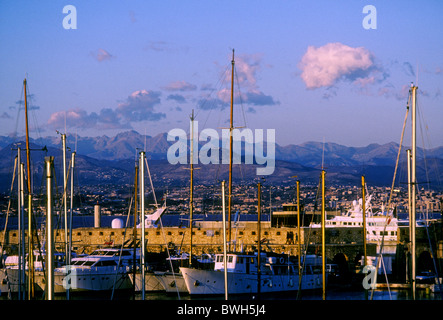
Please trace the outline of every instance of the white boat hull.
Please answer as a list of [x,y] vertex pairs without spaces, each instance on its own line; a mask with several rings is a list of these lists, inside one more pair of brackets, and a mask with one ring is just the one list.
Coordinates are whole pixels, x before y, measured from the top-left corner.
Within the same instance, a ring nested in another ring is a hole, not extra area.
[[[225,290],[224,283],[224,271],[202,270],[187,268],[180,268],[182,274],[188,290],[191,295],[217,295],[224,294]],[[299,287],[298,280],[298,275],[275,275],[263,274],[261,277],[260,293],[266,293],[285,292],[298,291]],[[228,294],[252,294],[258,292],[258,278],[257,274],[246,274],[242,273],[228,272]],[[310,274],[308,275],[303,275],[301,289],[304,290],[318,289],[322,288],[322,274]]]
[[164,290],[168,293],[188,293],[188,289],[187,288],[183,277],[181,273],[174,273],[167,271],[169,272],[155,272],[155,274],[156,278],[160,281]]
[[[164,288],[162,284],[153,272],[146,272],[145,275],[145,291],[149,292],[160,291],[164,291]],[[142,291],[142,277],[141,273],[137,272],[135,275],[135,281],[133,273],[130,273],[129,275],[133,284],[134,286],[135,284],[135,291],[140,292]]]
[[94,291],[100,291],[128,289],[132,289],[132,283],[127,273],[125,272],[99,272],[88,270],[76,270],[74,275],[67,277],[65,272],[54,272],[54,292],[58,293],[65,292],[69,288],[71,292]]
[[[13,268],[6,269],[0,269],[0,290],[4,293],[9,292],[14,293],[18,293],[19,289],[19,269]],[[34,273],[34,290],[41,291],[45,290],[45,275],[43,271],[35,270]],[[21,279],[22,287],[22,291],[27,287],[28,279],[28,269],[25,272],[25,278]]]

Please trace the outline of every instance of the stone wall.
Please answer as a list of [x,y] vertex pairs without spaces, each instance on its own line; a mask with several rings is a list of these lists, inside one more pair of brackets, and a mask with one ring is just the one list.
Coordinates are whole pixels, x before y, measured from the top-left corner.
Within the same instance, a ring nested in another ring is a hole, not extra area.
[[[120,245],[127,241],[131,241],[133,237],[133,229],[107,228],[77,228],[72,230],[72,239],[73,249],[88,252],[98,247],[103,247],[111,245]],[[181,245],[184,251],[189,246],[190,240],[190,228],[166,227],[164,228],[149,228],[145,229],[145,233],[147,242],[147,248],[151,250],[156,250],[167,247],[165,245],[180,247]],[[211,249],[218,251],[223,248],[223,230],[218,228],[193,228],[193,245],[197,252],[207,252]],[[261,228],[261,237],[263,245],[282,249],[285,245],[290,244],[295,245],[297,237],[297,229],[289,228]],[[249,228],[232,229],[232,234],[231,239],[236,241],[238,246],[243,245],[245,249],[251,250],[253,246],[257,246],[257,229]],[[13,248],[17,246],[18,242],[18,230],[7,230],[5,245]],[[63,250],[65,233],[63,229],[55,231],[55,244],[57,249]],[[141,229],[137,229],[138,235],[137,237],[140,241],[141,235],[140,236]],[[292,238],[287,239],[288,235],[292,232]],[[3,232],[0,232],[0,237],[3,237]]]

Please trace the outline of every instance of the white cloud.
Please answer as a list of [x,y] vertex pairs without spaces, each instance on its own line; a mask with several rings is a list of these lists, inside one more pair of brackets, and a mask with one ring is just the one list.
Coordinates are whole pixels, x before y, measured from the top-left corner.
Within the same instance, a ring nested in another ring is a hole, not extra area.
[[313,89],[323,87],[328,87],[332,86],[341,79],[346,79],[352,81],[356,81],[359,85],[371,83],[375,80],[371,78],[370,74],[376,67],[373,59],[373,55],[366,48],[362,47],[353,48],[340,43],[329,43],[320,47],[309,46],[306,52],[299,63],[299,68],[302,70],[301,77],[308,89]]

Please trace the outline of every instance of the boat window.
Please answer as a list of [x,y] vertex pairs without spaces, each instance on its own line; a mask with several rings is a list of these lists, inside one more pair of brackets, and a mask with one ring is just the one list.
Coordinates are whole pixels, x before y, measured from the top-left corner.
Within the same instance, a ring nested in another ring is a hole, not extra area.
[[73,263],[71,264],[73,265],[77,265],[78,266],[83,264],[85,262],[81,260],[80,261],[76,261]]
[[102,264],[100,265],[105,266],[115,266],[117,265],[115,261],[111,260],[106,260],[101,262]]
[[233,257],[231,254],[228,258],[228,263],[232,263],[233,261]]
[[82,265],[87,266],[92,266],[93,265],[95,261],[87,261]]

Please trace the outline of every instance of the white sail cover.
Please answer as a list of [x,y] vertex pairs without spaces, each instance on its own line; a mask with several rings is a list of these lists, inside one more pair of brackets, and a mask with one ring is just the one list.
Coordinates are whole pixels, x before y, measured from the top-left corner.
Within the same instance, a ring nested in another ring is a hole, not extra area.
[[[159,219],[166,209],[166,206],[162,206],[162,207],[157,209],[154,213],[146,215],[145,216],[145,228],[150,228],[155,227],[155,222]],[[136,226],[139,228],[141,228],[141,224],[140,223]]]

